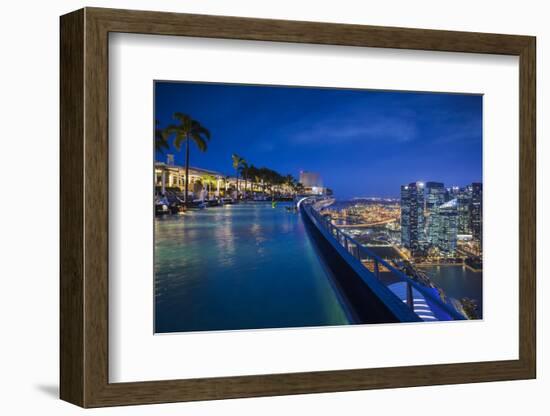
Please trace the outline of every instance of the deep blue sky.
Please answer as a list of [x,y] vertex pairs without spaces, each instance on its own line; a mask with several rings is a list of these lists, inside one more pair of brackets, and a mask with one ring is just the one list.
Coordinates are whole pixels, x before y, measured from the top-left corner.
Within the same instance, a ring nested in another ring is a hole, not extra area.
[[[282,87],[195,83],[155,82],[155,117],[162,127],[174,122],[172,115],[177,111],[191,115],[211,131],[212,138],[207,152],[202,153],[193,145],[190,165],[232,174],[231,154],[235,152],[257,167],[265,166],[284,174],[291,174],[297,178],[300,170],[320,172],[326,186],[334,190],[335,196],[342,198],[358,196],[399,196],[399,185],[419,180],[444,182],[446,186],[463,185],[482,179],[482,96],[473,95]],[[184,165],[184,153],[176,154],[176,164]],[[157,160],[165,161],[166,155],[156,154]]]

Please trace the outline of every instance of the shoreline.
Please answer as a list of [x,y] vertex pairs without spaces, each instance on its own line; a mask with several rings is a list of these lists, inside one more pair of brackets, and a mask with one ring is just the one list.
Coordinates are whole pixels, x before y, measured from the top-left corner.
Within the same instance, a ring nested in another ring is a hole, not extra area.
[[432,267],[456,266],[461,266],[466,268],[473,272],[478,273],[482,273],[484,269],[475,269],[468,265],[464,263],[420,263],[418,264],[414,264],[415,267],[423,268]]

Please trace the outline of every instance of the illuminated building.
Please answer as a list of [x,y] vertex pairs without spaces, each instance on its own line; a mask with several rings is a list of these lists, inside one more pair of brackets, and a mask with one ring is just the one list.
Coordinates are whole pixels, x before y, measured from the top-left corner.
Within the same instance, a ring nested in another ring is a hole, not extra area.
[[321,177],[320,177],[319,173],[313,172],[304,171],[300,171],[300,175],[299,180],[302,185],[307,188],[314,187],[322,187],[323,185]]
[[401,186],[401,241],[402,245],[410,250],[412,255],[414,256],[420,253],[422,249],[422,244],[425,240],[424,225],[424,184],[421,182],[415,182]]
[[313,172],[304,171],[300,171],[299,181],[302,185],[304,189],[304,194],[317,195],[322,195],[327,193],[327,189],[323,186],[323,182],[319,173]]
[[453,186],[446,189],[446,201],[449,201],[453,199],[457,198],[458,195],[460,191],[460,188],[457,186]]
[[456,251],[457,242],[458,220],[457,199],[453,199],[436,208],[435,216],[437,217],[437,221],[439,225],[437,240],[433,242],[441,251],[448,255],[454,255]]
[[[185,167],[174,165],[172,160],[172,164],[159,162],[155,162],[154,175],[154,184],[157,189],[158,193],[164,195],[166,189],[178,190],[180,192],[184,190],[185,176]],[[221,189],[226,189],[228,185],[236,183],[235,178],[229,178],[218,172],[194,167],[189,167],[189,193],[192,197],[204,188],[204,177],[212,179],[213,183],[208,185],[209,189],[215,192],[218,196]]]
[[482,204],[482,183],[472,183],[471,210],[471,229],[474,240],[479,241],[477,242],[482,243],[482,210],[483,212]]
[[425,203],[427,216],[426,221],[426,238],[429,243],[434,244],[438,238],[440,225],[438,220],[440,219],[436,214],[437,208],[445,203],[446,190],[443,183],[435,182],[427,182],[425,188]]
[[471,235],[471,222],[470,218],[471,214],[472,186],[466,186],[468,187],[461,188],[458,194],[457,199],[458,223],[458,234],[463,235]]

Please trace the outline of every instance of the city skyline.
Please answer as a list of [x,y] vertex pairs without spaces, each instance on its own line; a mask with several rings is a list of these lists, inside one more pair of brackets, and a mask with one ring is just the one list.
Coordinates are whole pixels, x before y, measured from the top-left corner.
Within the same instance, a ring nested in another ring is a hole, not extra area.
[[[212,139],[207,153],[193,152],[190,165],[232,174],[230,153],[238,153],[257,167],[267,166],[281,173],[298,177],[300,171],[311,171],[320,173],[325,185],[333,190],[337,197],[346,199],[363,196],[398,197],[400,186],[412,179],[442,182],[451,186],[461,186],[482,180],[482,97],[478,95],[376,91],[216,84],[157,82],[155,86],[155,117],[163,127],[173,122],[172,115],[175,109],[190,113],[211,131]],[[184,165],[182,155],[171,147],[163,154],[157,152],[156,161],[166,161],[166,153],[175,153],[175,164]]]
[[[474,320],[483,318],[482,95],[176,82],[155,82],[154,146],[157,152],[154,165],[155,333],[342,325]],[[359,196],[373,199],[358,202]]]

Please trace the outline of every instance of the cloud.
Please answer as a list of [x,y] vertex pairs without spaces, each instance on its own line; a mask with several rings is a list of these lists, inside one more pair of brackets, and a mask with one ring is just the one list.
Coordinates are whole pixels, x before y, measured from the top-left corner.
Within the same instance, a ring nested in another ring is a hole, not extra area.
[[475,141],[480,141],[482,138],[482,132],[483,128],[481,116],[475,117],[458,112],[452,113],[445,112],[447,113],[438,113],[432,118],[431,127],[434,132],[435,142],[442,144],[448,144],[460,142]]
[[398,117],[378,116],[348,117],[336,117],[308,122],[302,121],[295,124],[286,130],[285,134],[291,144],[297,145],[326,144],[334,144],[335,140],[348,143],[367,140],[388,140],[400,143],[408,142],[414,140],[417,136],[417,129],[414,121],[403,119]]

